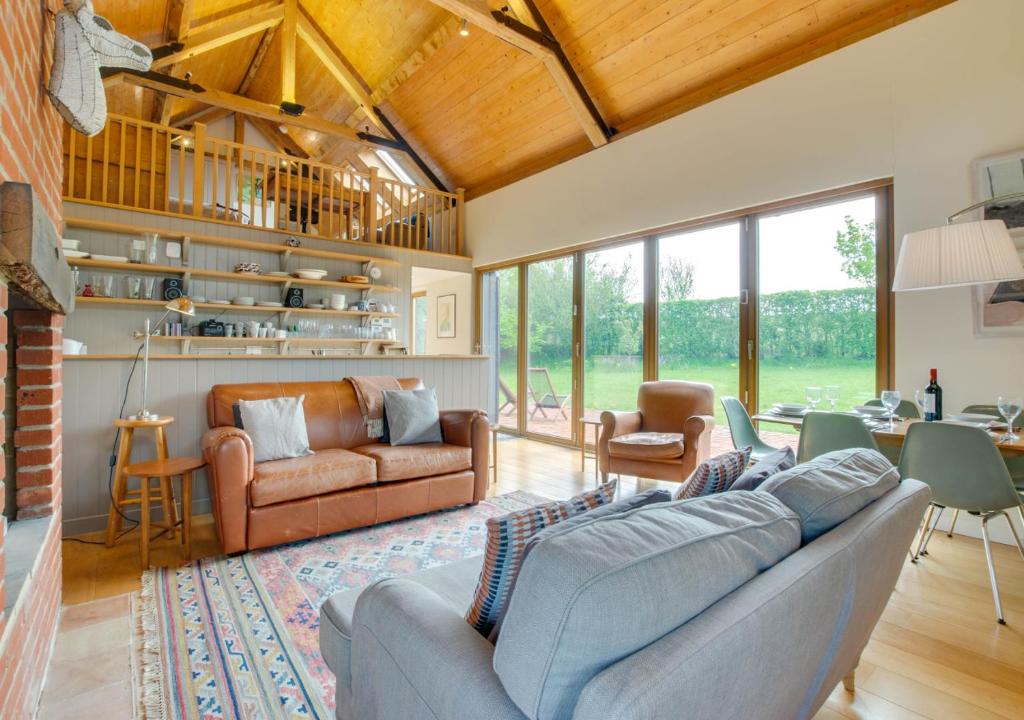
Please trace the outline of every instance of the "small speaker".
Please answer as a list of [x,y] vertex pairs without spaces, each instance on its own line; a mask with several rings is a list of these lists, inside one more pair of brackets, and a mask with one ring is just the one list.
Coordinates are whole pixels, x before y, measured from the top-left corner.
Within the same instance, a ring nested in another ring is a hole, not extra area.
[[183,296],[183,280],[180,278],[164,278],[162,282],[162,297],[166,301],[177,299]]
[[288,290],[285,301],[285,306],[291,308],[302,308],[304,304],[303,288],[288,288]]

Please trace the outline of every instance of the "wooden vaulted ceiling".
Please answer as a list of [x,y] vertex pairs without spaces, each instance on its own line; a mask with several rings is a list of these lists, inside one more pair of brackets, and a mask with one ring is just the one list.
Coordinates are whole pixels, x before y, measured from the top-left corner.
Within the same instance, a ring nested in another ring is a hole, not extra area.
[[[601,125],[615,129],[610,141],[705,103],[939,7],[953,0],[508,0],[299,0],[299,27],[304,16],[328,38],[325,53],[344,65],[399,133],[449,187],[465,187],[471,196],[490,191],[605,143]],[[193,83],[276,105],[282,101],[282,47],[287,25],[279,21],[223,45],[159,69],[181,79],[187,72]],[[109,18],[118,30],[151,46],[232,30],[241,17],[255,18],[279,0],[93,0],[96,12]],[[391,135],[363,112],[335,74],[307,41],[295,41],[295,100],[306,107],[306,114],[386,137]],[[204,104],[127,83],[108,87],[109,108],[114,112],[182,125],[203,117]],[[363,166],[367,148],[345,137],[294,127],[273,142],[328,162]],[[491,13],[502,8],[512,23],[496,22]],[[471,23],[467,37],[458,33],[462,17]],[[424,177],[410,161],[402,163],[416,178]],[[276,123],[261,122],[260,128],[272,136]]]

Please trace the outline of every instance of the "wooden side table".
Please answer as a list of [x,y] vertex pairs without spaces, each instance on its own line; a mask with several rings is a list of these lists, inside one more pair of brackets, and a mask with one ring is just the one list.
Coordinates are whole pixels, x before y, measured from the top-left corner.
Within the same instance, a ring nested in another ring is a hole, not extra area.
[[[125,470],[130,463],[135,429],[152,429],[155,436],[157,459],[167,459],[168,455],[165,427],[175,421],[170,415],[147,420],[117,419],[114,424],[121,432],[117,449],[112,491],[112,501],[108,516],[106,542],[106,547],[112,547],[123,526],[123,514],[125,505],[138,505],[141,498],[141,490],[128,491]],[[170,481],[165,479],[161,487],[161,496],[170,493]]]
[[156,525],[169,533],[174,539],[177,517],[172,481],[175,476],[181,476],[182,530],[182,539],[186,559],[191,559],[190,540],[192,483],[194,471],[205,466],[205,461],[200,458],[190,457],[178,457],[166,459],[158,459],[141,462],[126,467],[124,471],[126,477],[140,477],[140,544],[142,565],[145,570],[149,565],[149,554],[152,502],[151,493],[152,489],[151,480],[159,479],[160,503],[162,507],[162,522]]
[[588,456],[586,448],[586,433],[588,425],[594,427],[594,451],[593,455],[595,466],[594,472],[596,485],[600,487],[600,477],[598,453],[599,436],[602,423],[600,419],[594,419],[582,417],[579,419],[581,443],[580,447],[581,459],[581,472],[585,472],[585,464]]

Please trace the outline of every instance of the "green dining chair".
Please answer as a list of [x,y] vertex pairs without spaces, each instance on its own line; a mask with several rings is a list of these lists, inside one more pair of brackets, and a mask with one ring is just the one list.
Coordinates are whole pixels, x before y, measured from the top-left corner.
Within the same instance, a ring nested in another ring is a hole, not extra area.
[[[896,415],[903,418],[916,419],[920,419],[921,415],[917,406],[912,400],[901,400],[895,411]],[[880,407],[884,407],[880,399],[874,398],[864,403],[865,406]]]
[[[1008,457],[1004,456],[1003,458],[1015,487],[1020,493],[1024,493],[1024,456],[1016,456]],[[962,414],[981,414],[1002,417],[997,406],[989,404],[974,404],[963,407]],[[955,509],[947,536],[953,537],[960,510]],[[1024,509],[1020,514],[1024,523]]]
[[768,455],[778,450],[761,440],[743,404],[736,397],[724,396],[721,401],[729,426],[731,437],[735,448],[739,449],[749,446],[753,448],[751,455],[751,461],[756,462]]
[[802,463],[831,451],[852,448],[866,448],[878,451],[879,447],[874,437],[861,418],[851,415],[827,412],[809,412],[804,416],[801,428],[797,457],[798,463]]
[[1021,496],[1014,487],[1000,453],[986,432],[980,428],[942,423],[914,423],[908,429],[899,466],[901,478],[913,478],[928,484],[932,491],[932,498],[922,526],[915,559],[926,553],[928,541],[933,533],[945,508],[964,510],[981,518],[983,541],[998,624],[1005,624],[988,530],[988,521],[1002,515],[1007,521],[1022,558],[1024,558],[1024,548],[1007,510],[1017,508],[1024,519]]

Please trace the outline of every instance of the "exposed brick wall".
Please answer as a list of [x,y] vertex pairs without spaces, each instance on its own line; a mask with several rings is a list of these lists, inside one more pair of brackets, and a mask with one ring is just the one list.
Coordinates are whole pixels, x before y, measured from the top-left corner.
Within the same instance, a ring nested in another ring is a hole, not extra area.
[[[46,538],[10,613],[3,615],[5,588],[3,580],[6,521],[0,517],[0,718],[32,717],[37,702],[56,630],[61,594],[61,471],[60,464],[61,400],[60,353],[62,318],[43,314],[26,316],[21,338],[26,352],[15,358],[18,377],[7,377],[7,357],[0,357],[0,392],[4,382],[25,381],[26,389],[17,395],[17,408],[6,408],[6,422],[15,424],[16,463],[23,469],[13,478],[4,476],[5,469],[0,466],[0,491],[3,482],[16,482],[18,517],[50,517]],[[57,230],[61,230],[61,146],[62,120],[45,93],[53,52],[54,13],[61,7],[61,0],[0,0],[0,181],[30,182]],[[0,348],[6,348],[8,337],[8,289],[0,284]],[[0,492],[0,507],[4,501],[4,492]],[[5,446],[5,454],[15,450]]]
[[61,227],[61,195],[62,167],[61,144],[62,120],[45,93],[53,52],[53,15],[43,13],[44,4],[53,13],[62,6],[60,0],[4,0],[0,5],[0,101],[0,181],[8,180],[32,183],[57,229]]
[[[6,377],[7,369],[6,346],[8,337],[7,326],[8,290],[5,284],[0,283],[0,336],[3,340],[3,361],[0,365],[0,441],[4,438],[6,434],[4,407],[6,403]],[[2,513],[5,507],[6,499],[6,462],[0,468],[0,637],[1,639],[6,619],[3,610],[5,606],[6,589],[5,585],[4,540],[6,533],[6,521]]]
[[59,505],[61,486],[62,331],[64,317],[43,311],[14,311],[12,320],[16,338],[16,386],[17,410],[15,420],[14,444],[16,451],[16,484],[17,518],[22,519],[51,515]]

